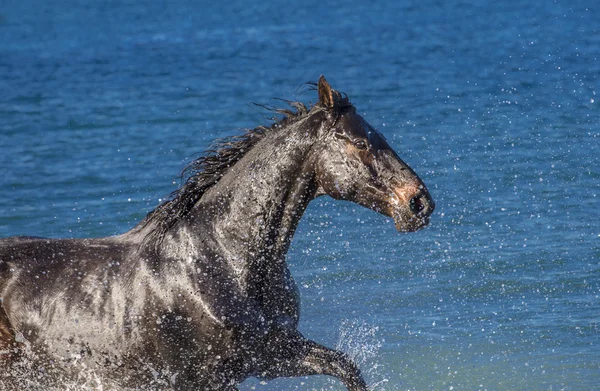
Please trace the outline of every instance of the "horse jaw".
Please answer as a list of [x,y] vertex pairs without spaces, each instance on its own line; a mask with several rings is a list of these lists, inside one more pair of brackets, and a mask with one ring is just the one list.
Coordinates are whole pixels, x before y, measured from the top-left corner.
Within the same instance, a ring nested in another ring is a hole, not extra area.
[[422,229],[428,225],[430,220],[429,216],[417,217],[419,216],[413,216],[409,217],[402,213],[394,213],[393,217],[395,226],[398,232],[415,232]]

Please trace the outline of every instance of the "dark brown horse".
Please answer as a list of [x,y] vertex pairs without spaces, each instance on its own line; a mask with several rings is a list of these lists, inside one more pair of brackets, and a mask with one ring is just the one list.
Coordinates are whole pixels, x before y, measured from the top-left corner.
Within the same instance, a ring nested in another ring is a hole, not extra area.
[[426,226],[435,206],[424,184],[390,147],[382,135],[358,115],[346,96],[334,90],[322,76],[317,85],[319,100],[310,110],[300,103],[290,103],[296,111],[280,111],[286,116],[273,124],[221,142],[189,166],[187,182],[132,230],[119,236],[94,239],[50,239],[14,236],[0,241],[0,386],[7,390],[21,390],[32,378],[43,387],[55,387],[84,368],[122,388],[185,390],[232,390],[247,377],[273,378],[322,374],[338,377],[349,390],[367,390],[358,368],[344,355],[303,337],[298,330],[299,300],[297,289],[288,269],[285,256],[297,226],[309,202],[320,195],[349,200],[393,218],[398,231],[414,231]]

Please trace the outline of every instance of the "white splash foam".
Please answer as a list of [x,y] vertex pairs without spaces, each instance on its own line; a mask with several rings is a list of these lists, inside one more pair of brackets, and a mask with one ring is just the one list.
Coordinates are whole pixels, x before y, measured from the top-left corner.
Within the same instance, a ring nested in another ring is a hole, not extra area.
[[363,320],[346,320],[341,323],[336,349],[345,352],[361,369],[364,377],[371,391],[383,391],[388,381],[383,372],[383,367],[378,361],[380,348],[383,346],[383,340],[378,339],[379,326],[369,324]]

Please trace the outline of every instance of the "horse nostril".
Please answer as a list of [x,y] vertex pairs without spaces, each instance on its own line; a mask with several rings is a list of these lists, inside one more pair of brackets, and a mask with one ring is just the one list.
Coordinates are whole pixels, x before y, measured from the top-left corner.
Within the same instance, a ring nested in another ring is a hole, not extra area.
[[409,204],[412,212],[418,215],[429,215],[433,210],[433,203],[427,195],[423,193],[418,193],[417,195],[410,199]]
[[409,203],[410,205],[410,209],[416,214],[420,213],[425,207],[422,202],[422,197],[423,196],[419,195],[410,199]]

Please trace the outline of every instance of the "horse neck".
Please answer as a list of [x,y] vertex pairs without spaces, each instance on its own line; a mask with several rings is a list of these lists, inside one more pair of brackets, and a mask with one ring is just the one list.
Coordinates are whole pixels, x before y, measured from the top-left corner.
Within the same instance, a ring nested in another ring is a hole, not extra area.
[[246,266],[273,261],[284,264],[284,256],[287,251],[296,228],[310,200],[314,199],[317,189],[311,155],[311,147],[314,140],[298,129],[282,129],[267,136],[255,146],[221,178],[217,184],[206,192],[188,216],[183,226],[186,231],[202,243],[203,248],[208,245],[213,252],[228,259],[244,262]]

